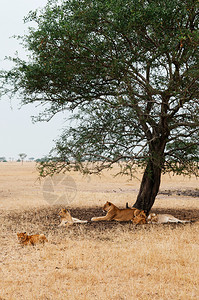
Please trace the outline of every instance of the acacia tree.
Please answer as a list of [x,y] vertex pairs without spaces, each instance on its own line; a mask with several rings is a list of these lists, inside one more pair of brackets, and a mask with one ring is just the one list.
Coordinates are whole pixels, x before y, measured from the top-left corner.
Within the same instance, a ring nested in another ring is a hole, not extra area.
[[[88,173],[99,172],[117,162],[121,167],[121,173],[133,174],[135,166],[144,167],[143,176],[135,207],[149,212],[153,204],[159,189],[162,172],[172,171],[179,174],[198,174],[199,130],[199,50],[199,36],[198,32],[199,10],[199,0],[182,1],[178,0],[95,0],[69,1],[49,1],[43,10],[30,12],[25,21],[36,22],[36,28],[30,28],[28,33],[22,39],[24,46],[30,54],[28,62],[17,58],[13,59],[15,65],[11,71],[1,73],[4,80],[3,91],[18,94],[24,104],[38,102],[45,105],[44,111],[38,116],[38,120],[49,119],[61,110],[70,110],[73,114],[73,119],[77,121],[74,126],[64,130],[53,151],[50,160],[42,163],[40,170],[42,176],[68,170],[72,168]],[[6,90],[6,82],[9,86]]]
[[23,166],[24,159],[27,157],[27,154],[24,153],[20,153],[19,156],[22,163]]

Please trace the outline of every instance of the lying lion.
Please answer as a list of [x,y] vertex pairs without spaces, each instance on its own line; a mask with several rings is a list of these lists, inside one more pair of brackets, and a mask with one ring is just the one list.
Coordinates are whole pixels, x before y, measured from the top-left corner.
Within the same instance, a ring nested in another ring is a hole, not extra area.
[[62,208],[60,212],[59,211],[59,215],[61,218],[61,223],[57,226],[61,227],[59,226],[66,226],[73,225],[75,223],[86,223],[89,221],[85,220],[80,220],[76,218],[73,218],[70,213],[67,209]]
[[22,233],[17,233],[17,236],[20,244],[25,245],[33,245],[43,243],[48,242],[48,241],[44,234],[29,235],[28,236],[26,232]]
[[187,223],[192,221],[186,220],[180,220],[171,215],[167,214],[159,214],[151,213],[147,218],[147,223],[155,224],[172,223]]
[[117,207],[112,203],[107,201],[104,206],[103,209],[106,213],[107,212],[106,216],[96,217],[94,217],[90,220],[93,221],[108,221],[112,220],[121,221],[130,221],[130,220],[135,224],[145,224],[146,222],[146,216],[144,212],[145,211],[141,211],[135,208],[120,209]]
[[133,224],[138,225],[139,223],[139,225],[143,224],[147,224],[147,220],[146,215],[143,210],[141,211],[140,212],[140,213],[134,217],[133,221],[132,219]]

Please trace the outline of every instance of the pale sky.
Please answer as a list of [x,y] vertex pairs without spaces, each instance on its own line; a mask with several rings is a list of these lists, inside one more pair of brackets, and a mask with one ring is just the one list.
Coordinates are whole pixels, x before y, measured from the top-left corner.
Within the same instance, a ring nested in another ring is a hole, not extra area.
[[[8,159],[12,158],[17,159],[19,153],[26,153],[28,158],[32,157],[36,158],[40,158],[48,154],[54,145],[53,141],[61,134],[61,129],[65,126],[67,114],[65,113],[61,113],[53,118],[50,122],[41,122],[33,124],[31,118],[32,115],[36,115],[40,110],[38,107],[37,109],[32,105],[24,106],[19,110],[20,105],[18,100],[14,99],[11,101],[5,96],[0,99],[0,126],[1,130],[0,143],[0,157],[4,156]],[[29,11],[45,6],[48,0],[9,0],[5,1],[1,1],[0,18],[0,69],[8,69],[11,63],[4,60],[5,56],[14,56],[17,50],[20,57],[25,58],[25,53],[17,39],[12,38],[13,35],[22,35],[27,32],[27,28],[31,24],[24,24],[23,19],[27,15]]]

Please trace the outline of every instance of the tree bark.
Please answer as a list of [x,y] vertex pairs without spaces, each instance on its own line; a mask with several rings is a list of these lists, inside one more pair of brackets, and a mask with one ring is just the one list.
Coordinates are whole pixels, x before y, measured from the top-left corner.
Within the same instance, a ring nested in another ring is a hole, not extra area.
[[159,190],[161,180],[161,176],[162,170],[164,163],[164,152],[166,143],[166,139],[164,138],[158,140],[150,145],[151,149],[150,153],[153,155],[150,157],[145,170],[143,176],[139,192],[135,204],[132,206],[140,210],[144,210],[147,215],[148,215],[154,203],[154,202]]
[[142,180],[138,196],[136,201],[133,207],[138,208],[136,209],[144,210],[147,215],[148,215],[154,203],[154,202],[159,190],[161,178],[161,167],[156,165],[151,161],[149,161],[145,170]]

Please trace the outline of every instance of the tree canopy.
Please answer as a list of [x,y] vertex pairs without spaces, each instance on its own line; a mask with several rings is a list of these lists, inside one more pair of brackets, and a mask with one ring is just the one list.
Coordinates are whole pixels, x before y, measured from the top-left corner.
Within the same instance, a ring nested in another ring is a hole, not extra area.
[[23,45],[30,54],[28,62],[17,57],[12,60],[16,64],[9,72],[1,72],[4,92],[18,94],[23,104],[39,102],[46,107],[37,120],[49,119],[61,110],[70,110],[73,114],[74,125],[64,131],[56,145],[49,162],[44,162],[41,169],[42,176],[73,168],[86,172],[99,172],[116,162],[121,164],[121,173],[133,174],[133,166],[143,166],[145,170],[138,197],[135,206],[148,212],[153,204],[158,191],[162,172],[172,171],[179,174],[198,174],[199,140],[199,6],[198,0],[110,0],[80,0],[59,1],[49,0],[47,5],[41,10],[30,12],[24,21],[36,23],[36,28],[29,28],[29,32],[22,38]]

